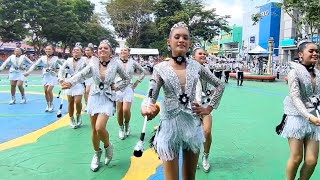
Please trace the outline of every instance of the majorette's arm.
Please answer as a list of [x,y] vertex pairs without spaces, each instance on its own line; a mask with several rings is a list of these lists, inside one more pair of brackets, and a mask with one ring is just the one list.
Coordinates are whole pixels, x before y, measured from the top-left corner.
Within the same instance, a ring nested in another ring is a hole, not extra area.
[[306,107],[302,101],[301,99],[301,95],[299,82],[298,77],[296,73],[295,69],[294,69],[290,71],[288,75],[289,95],[289,96],[292,100],[293,103],[296,108],[300,113],[303,116],[307,119],[309,119],[312,114],[309,113]]
[[9,56],[4,62],[1,66],[0,69],[1,72],[7,65],[7,64],[11,62],[11,56]]
[[33,64],[32,65],[26,73],[27,74],[31,73],[35,68],[35,67],[41,63],[42,61],[42,57],[40,58]]
[[68,60],[66,60],[62,65],[59,70],[58,75],[58,79],[59,81],[64,79],[64,76],[65,70],[68,65]]
[[144,68],[137,62],[133,60],[134,65],[134,69],[137,69],[140,73],[140,75],[138,79],[139,82],[142,82],[143,78],[144,79],[146,72]]
[[209,71],[209,70],[202,66],[200,66],[201,70],[200,71],[200,79],[202,79],[215,87],[214,93],[211,96],[211,100],[208,105],[212,107],[213,109],[217,109],[221,100],[224,90],[225,86],[224,85],[221,81],[221,80],[217,78],[214,74]]
[[93,73],[92,68],[93,68],[91,64],[88,65],[80,71],[71,77],[66,80],[66,82],[67,82],[71,83],[72,86],[82,81],[83,81],[89,77],[93,76],[92,75],[92,71]]

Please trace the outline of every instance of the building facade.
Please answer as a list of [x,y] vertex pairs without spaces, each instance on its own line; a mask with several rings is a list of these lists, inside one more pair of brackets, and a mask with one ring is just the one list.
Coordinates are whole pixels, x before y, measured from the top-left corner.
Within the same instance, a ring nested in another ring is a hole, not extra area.
[[262,48],[267,49],[268,49],[268,41],[270,37],[273,37],[274,41],[274,53],[277,57],[278,55],[279,42],[280,32],[280,28],[281,12],[281,8],[278,3],[271,2],[264,5],[260,7],[261,18],[259,24],[259,44]]
[[[282,15],[280,33],[280,55],[281,53],[280,59],[280,63],[285,63],[294,59],[297,53],[297,48],[295,40],[296,35],[297,37],[297,32],[296,25],[292,18],[283,10],[282,11]],[[292,12],[294,16],[295,16],[299,15],[295,12]]]
[[234,25],[235,26],[230,27],[230,32],[227,32],[223,31],[220,33],[219,42],[219,54],[229,58],[235,58],[239,56],[242,49],[242,30],[243,32],[242,26],[238,26]]
[[254,13],[255,14],[259,13],[260,10],[256,8],[250,11],[244,13],[243,18],[243,25],[242,42],[243,46],[242,51],[244,57],[248,56],[248,52],[253,49],[258,45],[259,41],[259,23],[258,21],[255,25],[254,22],[253,22],[251,17]]
[[[243,19],[243,31],[244,31],[242,39],[243,43],[243,57],[249,58],[248,52],[253,49],[258,45],[267,50],[268,50],[268,41],[271,36],[274,40],[274,50],[273,55],[275,60],[279,59],[278,57],[274,57],[279,55],[280,28],[281,16],[281,8],[277,2],[270,2],[250,9],[244,14]],[[260,12],[261,18],[255,25],[252,19],[252,15],[256,14]]]
[[280,34],[280,54],[281,54],[280,58],[280,62],[282,63],[286,63],[293,60],[298,57],[297,44],[300,38],[308,38],[314,42],[319,44],[319,38],[318,33],[317,35],[315,31],[313,37],[309,37],[311,33],[308,27],[304,25],[302,25],[303,32],[299,32],[297,28],[297,26],[293,18],[292,17],[296,18],[294,19],[299,19],[299,13],[298,13],[294,11],[290,12],[290,16],[285,10],[282,10]]

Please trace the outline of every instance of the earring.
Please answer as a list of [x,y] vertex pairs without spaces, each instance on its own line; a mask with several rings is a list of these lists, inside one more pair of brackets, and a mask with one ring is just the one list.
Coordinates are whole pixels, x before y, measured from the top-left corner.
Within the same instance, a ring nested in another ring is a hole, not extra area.
[[171,48],[169,44],[167,47],[168,52],[169,51],[171,51]]
[[303,61],[302,57],[299,57],[299,62],[302,62]]

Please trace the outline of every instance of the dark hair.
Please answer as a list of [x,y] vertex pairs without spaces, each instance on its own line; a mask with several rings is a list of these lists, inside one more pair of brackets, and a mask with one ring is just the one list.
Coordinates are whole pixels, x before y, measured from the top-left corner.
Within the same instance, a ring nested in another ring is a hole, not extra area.
[[193,49],[192,54],[194,56],[196,52],[200,49],[203,49],[201,47],[197,47]]
[[92,47],[86,47],[85,49],[89,48],[92,52],[94,52],[94,48]]
[[22,52],[20,53],[23,54],[25,53],[23,48],[19,47],[14,48],[17,49],[18,49]]
[[298,47],[298,52],[302,52],[301,53],[305,50],[307,45],[309,44],[313,44],[313,42],[305,42],[301,43]]
[[56,50],[55,52],[55,46],[54,46],[51,44],[47,44],[45,48],[47,47],[51,47],[52,51],[53,49],[53,54],[51,55],[55,55]]

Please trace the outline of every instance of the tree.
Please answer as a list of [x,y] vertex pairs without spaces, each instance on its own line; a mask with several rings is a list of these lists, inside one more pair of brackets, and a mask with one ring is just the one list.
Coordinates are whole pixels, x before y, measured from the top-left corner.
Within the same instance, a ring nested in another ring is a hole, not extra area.
[[136,47],[145,48],[153,48],[152,45],[154,42],[158,40],[159,34],[157,27],[155,22],[151,21],[147,21],[147,22],[142,23],[140,35],[137,43]]
[[87,44],[92,43],[96,45],[98,45],[101,41],[105,39],[109,41],[112,47],[116,47],[118,46],[118,42],[115,39],[115,38],[111,32],[111,31],[106,28],[101,26],[98,19],[97,19],[95,20],[94,20],[85,24],[84,29],[84,35],[81,42],[86,46]]
[[[84,34],[84,26],[87,22],[91,20],[92,13],[95,6],[88,1],[78,0],[71,1],[67,0],[61,0],[57,2],[56,8],[51,15],[52,17],[47,25],[43,25],[44,29],[43,29],[46,37],[48,41],[54,43],[58,42],[62,42],[64,50],[68,47],[72,48],[76,42],[81,42]],[[79,8],[85,6],[91,8],[86,8],[82,11],[78,11]]]
[[[319,37],[320,33],[320,21],[319,17],[320,11],[320,1],[318,0],[310,0],[306,1],[302,0],[284,0],[282,6],[288,15],[292,18],[295,23],[297,27],[298,32],[300,35],[305,34],[310,34],[311,39],[314,39],[312,38],[315,32]],[[292,12],[296,11],[297,13],[295,14]]]
[[188,15],[188,22],[191,32],[193,36],[204,40],[209,41],[219,34],[221,30],[228,32],[230,31],[230,27],[229,29],[228,24],[227,18],[228,19],[232,16],[226,15],[228,16],[220,16],[216,14],[216,9],[214,8],[206,10],[201,0],[189,0],[191,1],[186,1],[184,4],[184,10]]
[[110,0],[106,5],[106,9],[111,19],[111,23],[114,27],[116,32],[119,37],[127,39],[130,47],[136,47],[137,43],[138,43],[142,25],[145,22],[151,20],[152,8],[153,3],[154,5],[154,0],[133,0],[129,1],[125,0]]
[[38,54],[45,44],[50,43],[54,44],[61,42],[65,49],[68,47],[72,48],[76,42],[83,42],[81,41],[91,42],[95,41],[97,43],[103,38],[107,38],[111,43],[116,44],[114,38],[109,30],[104,28],[99,24],[98,19],[93,16],[94,5],[88,0],[41,0],[43,1],[35,0],[21,0],[17,1],[5,0],[0,0],[0,37],[3,42],[17,40],[21,40],[28,36],[32,45]]
[[[5,42],[15,41],[19,41],[25,38],[27,31],[24,27],[24,23],[22,21],[23,17],[22,14],[24,5],[23,2],[19,1],[5,0],[0,0],[0,41]],[[2,45],[1,43],[0,46]]]
[[167,48],[165,41],[168,37],[171,28],[176,22],[182,21],[188,24],[191,34],[194,40],[198,41],[200,40],[209,41],[215,36],[219,34],[220,30],[229,31],[227,19],[231,16],[218,16],[215,11],[215,9],[210,9],[206,10],[202,0],[177,1],[173,1],[175,4],[175,6],[167,6],[168,0],[161,0],[156,3],[155,8],[155,13],[156,17],[155,20],[159,34],[158,42],[153,44],[158,46],[158,49],[162,50],[162,53],[166,54]]

